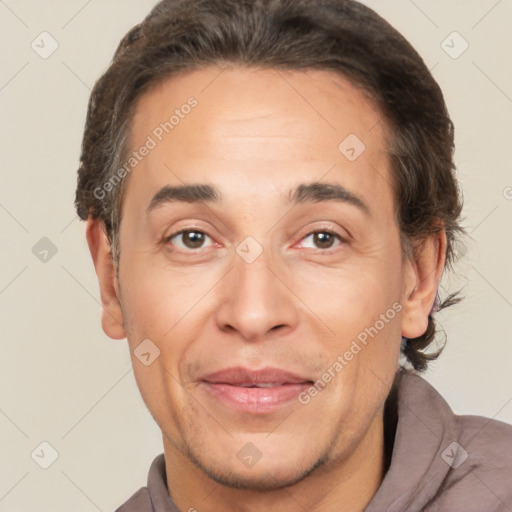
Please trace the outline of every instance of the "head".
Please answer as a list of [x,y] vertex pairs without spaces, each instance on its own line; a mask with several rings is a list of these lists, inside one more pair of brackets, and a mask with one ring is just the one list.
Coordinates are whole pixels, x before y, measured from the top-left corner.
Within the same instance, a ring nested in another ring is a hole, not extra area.
[[[77,214],[88,223],[87,236],[100,284],[103,330],[114,339],[128,339],[140,392],[168,443],[216,480],[232,486],[268,488],[297,481],[317,468],[356,453],[381,411],[397,366],[402,337],[408,338],[403,353],[413,367],[421,371],[436,354],[423,353],[435,338],[434,304],[442,308],[437,292],[442,272],[454,261],[453,244],[459,228],[461,203],[453,165],[454,131],[440,90],[420,56],[401,35],[369,8],[350,0],[250,0],[164,0],[122,40],[111,64],[92,91],[83,144],[76,199]],[[271,411],[237,411],[215,398],[207,387],[210,374],[237,365],[257,370],[271,366],[288,370],[310,384],[299,398]],[[246,446],[257,447],[262,462],[249,469],[236,454]],[[142,364],[137,355],[141,345],[151,364]]]

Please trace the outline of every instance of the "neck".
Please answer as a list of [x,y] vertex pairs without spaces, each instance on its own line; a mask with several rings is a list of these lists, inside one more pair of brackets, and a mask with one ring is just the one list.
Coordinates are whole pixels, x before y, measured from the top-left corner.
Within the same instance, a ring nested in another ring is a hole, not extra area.
[[197,467],[163,435],[167,481],[167,486],[171,496],[179,510],[194,512],[276,512],[280,511],[295,512],[362,512],[378,490],[386,470],[386,461],[383,414],[381,410],[356,448],[349,456],[342,458],[334,458],[299,482],[291,486],[265,492],[247,489],[233,489],[219,484],[212,480]]

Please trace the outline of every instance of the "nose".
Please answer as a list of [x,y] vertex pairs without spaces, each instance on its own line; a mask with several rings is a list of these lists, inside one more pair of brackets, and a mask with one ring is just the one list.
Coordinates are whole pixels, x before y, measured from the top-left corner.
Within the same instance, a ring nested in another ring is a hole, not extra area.
[[237,254],[234,254],[234,267],[223,281],[220,305],[216,312],[216,321],[219,328],[225,332],[236,333],[246,341],[256,342],[266,339],[278,332],[283,335],[291,331],[295,328],[298,318],[297,299],[287,283],[290,279],[283,265],[279,265],[268,256],[268,252],[264,251],[255,261],[249,263]]

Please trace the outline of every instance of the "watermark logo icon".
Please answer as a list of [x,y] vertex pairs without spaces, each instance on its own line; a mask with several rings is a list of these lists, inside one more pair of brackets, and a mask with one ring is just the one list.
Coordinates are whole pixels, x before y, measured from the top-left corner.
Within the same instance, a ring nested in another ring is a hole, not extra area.
[[469,48],[469,44],[459,32],[455,31],[450,34],[442,41],[441,46],[444,51],[453,59],[457,59]]
[[149,339],[144,339],[134,350],[134,355],[143,365],[148,366],[152,364],[160,355],[160,350],[156,344]]
[[461,445],[456,442],[452,442],[441,454],[441,458],[450,466],[455,469],[461,466],[464,461],[468,458],[469,454]]
[[350,134],[342,141],[338,147],[339,151],[350,161],[353,162],[356,160],[365,152],[366,148],[365,144],[354,134]]
[[46,237],[42,237],[32,248],[32,252],[42,263],[46,263],[52,259],[58,251],[57,247],[51,240]]
[[237,457],[246,467],[251,468],[262,458],[262,453],[252,442],[248,442],[241,448],[237,454]]
[[58,49],[59,45],[57,41],[53,36],[46,31],[42,31],[31,43],[31,48],[43,59],[47,59]]
[[46,441],[42,441],[31,453],[31,458],[43,469],[47,469],[56,461],[59,456],[58,452],[51,444]]
[[236,250],[237,254],[249,264],[255,261],[263,252],[263,248],[252,236],[248,236],[237,246]]

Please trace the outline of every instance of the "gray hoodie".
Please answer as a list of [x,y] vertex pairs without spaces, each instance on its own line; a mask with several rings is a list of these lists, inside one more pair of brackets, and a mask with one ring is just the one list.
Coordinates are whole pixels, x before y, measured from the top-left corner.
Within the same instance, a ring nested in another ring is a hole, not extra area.
[[[440,394],[425,380],[414,373],[402,370],[398,372],[385,407],[385,428],[386,448],[389,455],[389,466],[381,485],[364,512],[512,512],[512,426],[499,421],[479,416],[456,416]],[[170,497],[167,489],[164,454],[160,454],[154,460],[149,471],[147,487],[142,487],[115,512],[180,512]]]

